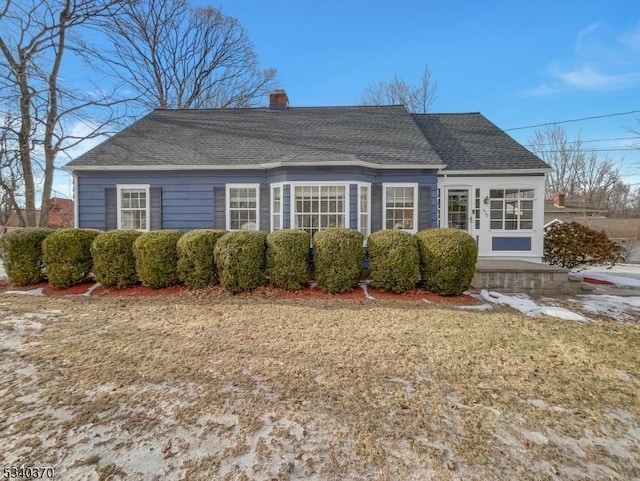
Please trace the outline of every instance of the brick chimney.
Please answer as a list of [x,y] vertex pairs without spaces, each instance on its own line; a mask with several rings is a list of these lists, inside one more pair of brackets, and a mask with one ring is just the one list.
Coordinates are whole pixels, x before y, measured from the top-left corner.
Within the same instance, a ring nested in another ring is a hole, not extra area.
[[565,207],[565,194],[557,193],[554,196],[554,201],[553,199],[554,206],[559,207]]
[[286,110],[288,107],[288,98],[285,90],[279,89],[275,89],[270,95],[270,101],[269,108],[272,110]]

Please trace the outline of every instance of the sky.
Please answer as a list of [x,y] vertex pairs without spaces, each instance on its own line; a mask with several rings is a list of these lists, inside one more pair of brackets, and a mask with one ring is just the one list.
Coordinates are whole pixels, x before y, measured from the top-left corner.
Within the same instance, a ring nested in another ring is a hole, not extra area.
[[[383,80],[391,80],[395,74],[410,83],[417,83],[426,64],[437,84],[436,98],[430,110],[434,112],[480,112],[527,147],[536,129],[523,127],[590,117],[600,118],[563,123],[570,139],[581,138],[585,149],[595,149],[620,164],[624,182],[640,186],[640,138],[631,131],[640,131],[640,3],[636,0],[579,1],[575,0],[544,0],[523,2],[495,0],[269,0],[220,0],[213,5],[237,18],[251,38],[262,67],[277,68],[279,87],[286,90],[292,106],[359,105],[367,85]],[[60,190],[71,187],[68,179],[60,178],[56,185]]]

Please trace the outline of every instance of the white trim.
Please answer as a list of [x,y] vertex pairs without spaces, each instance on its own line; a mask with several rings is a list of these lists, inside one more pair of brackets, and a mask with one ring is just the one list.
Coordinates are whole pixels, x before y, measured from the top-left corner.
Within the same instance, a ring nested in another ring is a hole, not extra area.
[[357,160],[355,161],[339,161],[287,162],[276,162],[255,164],[235,165],[158,165],[133,166],[129,165],[123,166],[99,165],[83,166],[63,166],[63,169],[69,172],[80,171],[140,171],[144,172],[155,171],[212,170],[268,170],[277,168],[298,167],[333,166],[337,167],[348,166],[357,166],[367,168],[385,170],[440,170],[445,168],[447,164],[381,164]]
[[[526,186],[522,187],[517,184],[503,185],[489,185],[488,190],[489,202],[488,206],[489,218],[488,233],[509,234],[514,234],[525,233],[532,234],[535,230],[536,202],[538,200],[536,196],[537,192],[534,186]],[[533,198],[525,198],[517,197],[519,206],[521,200],[531,200],[533,204],[531,221],[532,227],[528,229],[523,229],[519,228],[521,220],[518,218],[518,229],[508,229],[504,228],[506,224],[505,211],[506,206],[504,197],[498,200],[503,200],[503,215],[501,220],[503,228],[499,229],[491,228],[491,199],[491,190],[502,190],[503,192],[507,190],[516,190],[519,192],[525,190],[529,190],[533,191]]]
[[283,216],[284,194],[284,182],[278,182],[276,183],[271,183],[270,186],[269,211],[270,221],[270,232],[276,231],[273,221],[273,216],[275,212],[273,210],[273,206],[274,196],[273,192],[275,188],[280,188],[280,208],[278,213],[280,217],[280,222],[278,227],[277,225],[278,230],[283,229]]
[[441,207],[444,206],[444,215],[441,214],[441,227],[451,227],[448,225],[449,193],[450,190],[465,190],[467,193],[468,206],[467,204],[467,223],[468,227],[466,231],[465,231],[475,239],[476,235],[475,222],[475,217],[472,213],[475,209],[475,186],[468,184],[452,184],[444,186],[443,198],[441,203]]
[[387,195],[386,191],[387,187],[413,187],[414,191],[413,224],[413,229],[401,229],[416,234],[418,230],[418,199],[419,183],[382,183],[383,194],[382,203],[382,229],[386,231],[386,199]]
[[463,175],[489,175],[493,176],[495,175],[502,176],[506,175],[515,176],[526,174],[545,174],[553,171],[553,168],[535,168],[533,169],[498,169],[476,170],[448,170],[444,169],[439,171],[439,177],[446,177],[449,175],[465,176]]
[[325,182],[303,181],[296,181],[292,182],[287,182],[290,186],[290,229],[302,229],[296,225],[295,196],[295,186],[338,187],[344,187],[345,191],[345,202],[344,206],[345,224],[344,228],[349,228],[350,224],[350,190],[349,185],[356,182]]
[[73,198],[74,206],[73,204],[74,212],[74,228],[79,228],[79,181],[77,175],[73,174]]
[[237,188],[251,188],[255,189],[256,193],[256,231],[260,231],[260,183],[227,183],[225,186],[225,223],[227,231],[235,231],[238,229],[230,229],[230,189]]
[[138,230],[146,232],[150,231],[151,212],[150,211],[150,184],[117,184],[117,229],[122,229],[121,210],[122,190],[144,190],[146,194],[145,196],[146,202],[145,201],[146,217],[146,229],[140,229]]

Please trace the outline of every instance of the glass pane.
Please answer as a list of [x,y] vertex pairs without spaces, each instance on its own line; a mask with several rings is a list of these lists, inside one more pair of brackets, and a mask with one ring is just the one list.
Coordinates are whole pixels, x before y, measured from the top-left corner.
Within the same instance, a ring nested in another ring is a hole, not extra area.
[[502,221],[496,221],[492,220],[490,223],[490,228],[493,229],[502,229]]
[[490,192],[490,198],[493,199],[500,199],[504,198],[504,191],[502,190],[497,190],[491,189]]
[[521,219],[520,228],[523,229],[532,229],[533,227],[532,221],[528,220],[526,221],[522,221]]

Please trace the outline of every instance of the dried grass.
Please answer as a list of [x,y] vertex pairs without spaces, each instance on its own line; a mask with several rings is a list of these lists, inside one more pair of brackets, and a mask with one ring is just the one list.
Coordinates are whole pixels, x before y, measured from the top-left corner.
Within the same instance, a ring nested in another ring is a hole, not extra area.
[[[604,320],[585,325],[544,318],[531,319],[506,310],[488,313],[464,312],[419,304],[376,303],[375,307],[360,301],[262,301],[224,296],[209,298],[200,294],[143,299],[10,299],[12,310],[28,312],[45,307],[59,309],[64,313],[29,337],[24,357],[39,368],[37,392],[49,408],[72,408],[74,417],[62,423],[64,432],[79,432],[85,425],[125,425],[128,432],[153,433],[169,418],[186,432],[198,426],[199,439],[185,439],[185,446],[171,445],[165,457],[179,459],[183,479],[296,479],[303,476],[312,479],[581,479],[578,475],[615,473],[620,480],[639,475],[640,455],[636,444],[628,458],[587,439],[627,440],[640,415],[639,382],[640,331],[636,325],[623,325]],[[54,421],[25,417],[12,425],[26,436]],[[204,443],[212,433],[225,442],[201,457],[190,454],[197,442]],[[99,466],[100,477],[124,475],[125,467]],[[557,440],[581,440],[583,456]],[[16,410],[16,399],[5,393],[4,406]],[[526,433],[538,433],[549,441],[534,443]],[[626,425],[610,413],[627,413],[631,420]],[[34,455],[45,455],[46,448],[33,443]]]

